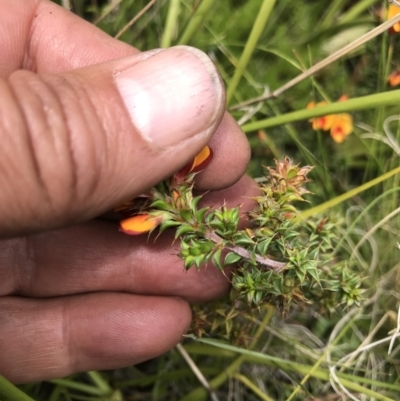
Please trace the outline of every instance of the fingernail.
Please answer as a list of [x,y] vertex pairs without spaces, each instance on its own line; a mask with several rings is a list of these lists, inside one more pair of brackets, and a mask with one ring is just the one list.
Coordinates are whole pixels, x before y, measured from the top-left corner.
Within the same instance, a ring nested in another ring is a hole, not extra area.
[[225,107],[223,86],[215,66],[206,54],[194,48],[184,46],[180,46],[161,51],[121,72],[115,78],[116,84],[129,113],[133,124],[145,140],[152,142],[161,147],[170,146],[201,133],[205,133],[215,125]]

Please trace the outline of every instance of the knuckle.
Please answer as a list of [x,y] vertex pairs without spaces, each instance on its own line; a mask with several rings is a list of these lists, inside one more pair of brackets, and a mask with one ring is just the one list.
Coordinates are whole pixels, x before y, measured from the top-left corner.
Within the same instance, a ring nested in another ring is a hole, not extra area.
[[[0,161],[0,180],[8,180],[9,198],[23,198],[28,214],[33,215],[39,220],[51,216],[59,224],[61,219],[70,218],[69,214],[78,206],[88,200],[98,186],[102,165],[101,161],[107,149],[105,135],[95,109],[85,88],[70,73],[69,77],[58,75],[40,76],[27,71],[18,71],[10,76],[7,85],[9,101],[6,109],[11,112],[7,119],[0,114],[0,130],[8,142],[11,156],[5,163]],[[24,185],[12,185],[16,173]]]

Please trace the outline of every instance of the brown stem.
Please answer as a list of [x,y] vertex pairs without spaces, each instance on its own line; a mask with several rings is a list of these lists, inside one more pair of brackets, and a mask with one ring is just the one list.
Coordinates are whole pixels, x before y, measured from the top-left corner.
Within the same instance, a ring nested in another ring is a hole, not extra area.
[[[282,271],[286,267],[286,263],[276,261],[259,255],[255,255],[256,262],[274,270],[274,271],[278,273]],[[251,259],[252,257],[251,253],[245,249],[241,247],[237,246],[224,245],[224,248],[233,252],[247,259]],[[212,231],[208,231],[205,235],[206,238],[212,241],[217,244],[222,245],[224,240]]]

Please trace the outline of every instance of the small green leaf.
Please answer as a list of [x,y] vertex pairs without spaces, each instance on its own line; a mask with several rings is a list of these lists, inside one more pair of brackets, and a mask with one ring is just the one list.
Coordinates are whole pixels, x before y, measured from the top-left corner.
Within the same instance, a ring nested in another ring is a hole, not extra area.
[[238,262],[242,257],[239,255],[233,252],[231,252],[226,255],[224,263],[226,265],[234,264]]
[[212,257],[212,262],[218,269],[222,271],[223,270],[223,266],[221,260],[222,253],[222,249],[218,249],[214,254]]
[[210,209],[208,208],[202,208],[196,212],[195,217],[198,223],[203,223],[204,221],[204,217],[207,212]]
[[188,233],[193,231],[193,228],[188,224],[181,224],[181,225],[177,230],[175,236],[175,238],[177,238],[184,234]]
[[172,227],[176,227],[181,225],[181,223],[176,221],[170,220],[169,220],[162,223],[159,228],[159,232],[161,233],[167,229]]
[[198,209],[197,208],[197,206],[200,200],[201,200],[203,196],[201,194],[200,196],[194,197],[191,202],[191,208],[194,210]]
[[272,238],[268,238],[260,242],[257,246],[257,251],[263,256],[265,256],[268,250],[270,244],[273,238],[271,237]]
[[301,284],[303,284],[305,277],[305,270],[304,272],[300,270],[296,270],[296,274],[298,278],[299,279]]
[[221,222],[217,220],[213,220],[210,224],[213,228],[222,231],[220,232],[224,232],[225,228],[224,224]]
[[196,256],[194,260],[194,263],[197,269],[199,270],[204,260],[204,255],[201,254],[201,255]]
[[150,207],[156,209],[168,211],[171,210],[171,206],[169,205],[164,201],[160,199],[157,199],[151,203]]
[[184,262],[184,266],[186,270],[188,270],[193,266],[194,262],[194,257],[190,255],[189,255],[185,257]]
[[246,235],[236,235],[235,238],[236,244],[241,245],[254,245],[254,241]]
[[320,281],[318,270],[314,268],[309,268],[311,269],[307,269],[307,273],[316,281],[319,283]]
[[179,211],[181,217],[186,221],[190,221],[192,217],[192,213],[191,210],[187,209],[183,209]]

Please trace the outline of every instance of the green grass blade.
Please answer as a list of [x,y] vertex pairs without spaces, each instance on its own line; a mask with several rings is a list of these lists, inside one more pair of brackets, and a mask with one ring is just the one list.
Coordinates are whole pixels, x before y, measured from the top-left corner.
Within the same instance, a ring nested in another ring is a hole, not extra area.
[[392,193],[400,191],[400,187],[395,187],[388,190],[376,198],[362,210],[362,212],[358,215],[347,229],[343,236],[340,239],[335,248],[334,252],[336,255],[336,253],[340,248],[348,236],[353,230],[357,225],[362,218],[367,215],[368,211],[377,204],[382,201],[382,199],[391,194]]
[[260,11],[255,21],[251,32],[244,49],[233,77],[228,86],[227,91],[227,103],[229,103],[238,85],[256,46],[259,39],[264,29],[273,8],[275,4],[276,0],[264,0],[260,8]]
[[339,23],[342,24],[350,22],[359,16],[364,11],[369,9],[373,4],[378,2],[378,0],[362,0],[364,1],[360,1],[356,2],[354,6],[348,11],[339,19]]
[[321,23],[320,24],[320,29],[325,29],[331,25],[333,20],[335,19],[336,15],[342,7],[343,7],[347,0],[337,0],[332,2],[331,2],[326,13],[325,14]]
[[[241,355],[233,361],[227,368],[218,375],[209,381],[211,388],[216,389],[223,385],[239,368],[245,360],[245,355]],[[265,328],[269,323],[273,316],[276,309],[272,307],[268,307],[267,312],[262,322],[258,328],[249,347],[250,350],[255,347],[259,339]],[[198,387],[189,393],[180,400],[183,401],[203,401],[207,398],[208,392],[202,387]]]
[[[302,365],[289,361],[282,360],[282,359],[262,354],[258,352],[240,348],[218,341],[210,339],[200,338],[196,340],[205,344],[211,345],[235,352],[245,356],[246,361],[250,356],[252,361],[258,361],[259,363],[263,361],[269,365],[272,363],[281,368],[287,370],[295,371],[302,374],[309,375],[313,377],[328,381],[330,377],[329,371],[319,367]],[[338,374],[337,374],[341,379],[341,383],[349,389],[371,397],[375,397],[377,400],[384,401],[395,401],[395,400],[386,396],[369,389],[351,380],[345,379]],[[195,401],[195,397],[191,400]]]
[[234,378],[240,381],[254,393],[262,400],[265,401],[274,401],[262,391],[247,377],[244,375],[237,373],[234,376]]
[[400,173],[400,167],[398,167],[364,184],[345,193],[319,205],[302,212],[301,213],[301,218],[307,218],[315,214],[322,213],[331,208],[341,203],[378,184],[388,179],[396,174]]
[[[275,357],[264,355],[260,353],[258,356],[250,355],[244,355],[244,362],[259,364],[280,368],[280,369],[290,371],[295,371],[306,375],[312,367],[296,362],[289,361]],[[210,356],[211,355],[230,359],[235,358],[236,352],[227,350],[209,345],[195,343],[184,346],[191,354]],[[396,385],[391,383],[383,382],[364,377],[344,373],[340,372],[336,372],[339,378],[363,384],[368,384],[382,389],[400,392],[400,385]],[[319,368],[312,376],[325,381],[329,380],[329,373],[326,369]]]
[[3,401],[34,401],[34,400],[15,386],[2,376],[0,374],[0,400]]
[[58,385],[62,386],[66,388],[77,390],[87,394],[93,395],[100,396],[104,395],[101,389],[98,388],[87,384],[67,379],[55,379],[53,380],[49,380],[49,382]]
[[188,44],[194,35],[198,30],[203,21],[212,7],[216,2],[216,0],[203,0],[200,4],[197,9],[194,13],[184,31],[178,43],[180,45],[184,45]]
[[180,7],[180,0],[170,0],[168,12],[165,26],[161,40],[160,46],[164,48],[171,47],[172,39],[176,31],[178,24],[178,18]]
[[91,371],[87,373],[90,378],[94,384],[98,387],[104,396],[111,394],[112,394],[113,390],[112,389],[106,380],[104,380],[100,373],[96,371]]
[[333,103],[324,106],[316,107],[312,109],[305,109],[258,121],[246,124],[242,126],[242,130],[247,133],[280,125],[292,122],[300,121],[322,116],[332,114],[342,113],[375,108],[381,106],[396,105],[400,104],[400,90],[394,90],[392,91],[386,92],[350,99],[346,101]]

